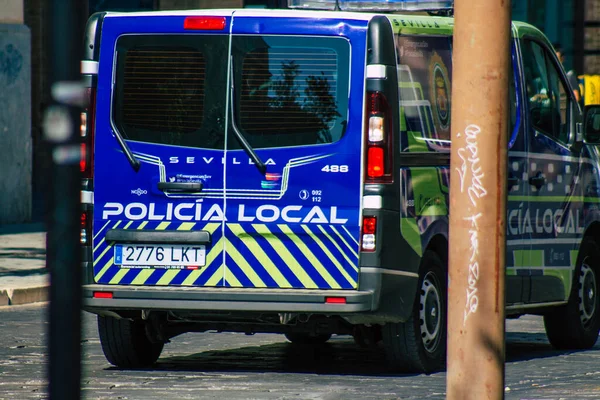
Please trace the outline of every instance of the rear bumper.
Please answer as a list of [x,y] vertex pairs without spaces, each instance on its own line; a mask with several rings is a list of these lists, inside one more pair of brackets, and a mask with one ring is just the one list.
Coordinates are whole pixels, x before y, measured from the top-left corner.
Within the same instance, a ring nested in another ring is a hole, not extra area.
[[[303,312],[332,314],[340,314],[372,311],[376,308],[375,291],[333,290],[276,289],[201,288],[173,287],[139,287],[91,284],[83,286],[84,310],[91,312],[99,312],[111,310],[171,310],[244,311],[285,312]],[[112,298],[94,298],[94,292],[112,292]],[[340,298],[345,298],[345,303],[327,303],[326,299],[331,297]]]

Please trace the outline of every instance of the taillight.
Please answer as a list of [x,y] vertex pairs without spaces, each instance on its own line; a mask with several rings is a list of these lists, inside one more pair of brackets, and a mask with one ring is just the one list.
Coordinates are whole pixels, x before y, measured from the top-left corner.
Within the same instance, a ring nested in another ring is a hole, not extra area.
[[93,176],[93,169],[94,153],[93,149],[94,139],[96,91],[95,88],[90,87],[86,88],[87,104],[81,115],[80,133],[82,138],[82,143],[81,147],[82,155],[80,163],[80,168],[84,179],[91,179]]
[[376,217],[372,216],[364,216],[363,219],[361,241],[361,247],[362,251],[375,251],[376,247],[376,235],[377,221]]
[[91,211],[82,211],[80,219],[80,244],[85,245],[91,245],[92,224],[91,215]]
[[387,100],[381,92],[368,92],[368,98],[366,120],[366,128],[367,132],[366,145],[366,183],[392,183],[393,179],[393,139],[393,133],[391,127],[391,115]]
[[184,18],[184,30],[224,30],[226,23],[226,18],[218,16],[192,16]]

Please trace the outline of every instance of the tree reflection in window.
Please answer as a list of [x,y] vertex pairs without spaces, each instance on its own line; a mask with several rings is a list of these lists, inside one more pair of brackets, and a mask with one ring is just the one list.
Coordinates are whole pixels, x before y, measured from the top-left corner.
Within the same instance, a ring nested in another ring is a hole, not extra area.
[[333,50],[321,49],[317,51],[297,48],[293,49],[261,49],[247,53],[243,63],[242,74],[242,87],[240,112],[242,129],[251,135],[258,136],[270,141],[265,147],[303,145],[333,142],[332,129],[337,118],[341,117],[336,102],[337,55]]

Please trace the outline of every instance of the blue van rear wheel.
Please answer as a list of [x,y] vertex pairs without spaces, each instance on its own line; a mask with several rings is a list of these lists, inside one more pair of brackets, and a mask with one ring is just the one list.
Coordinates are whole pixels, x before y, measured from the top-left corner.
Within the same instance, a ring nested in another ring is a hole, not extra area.
[[289,332],[285,333],[285,337],[293,344],[307,345],[314,345],[312,346],[323,344],[329,340],[332,335],[330,334],[310,335],[312,334],[302,332],[298,333],[299,332]]
[[137,368],[150,366],[156,362],[160,355],[165,343],[157,342],[151,342],[146,334],[145,323],[142,321],[134,321],[127,319],[120,319],[109,317],[98,316],[98,330],[102,349],[107,360],[113,365],[122,368]]

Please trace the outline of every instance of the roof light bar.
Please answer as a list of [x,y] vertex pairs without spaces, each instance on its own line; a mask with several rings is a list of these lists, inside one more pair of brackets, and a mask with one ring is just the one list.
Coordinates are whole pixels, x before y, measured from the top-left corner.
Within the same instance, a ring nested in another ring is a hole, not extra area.
[[312,9],[327,10],[336,10],[336,0],[288,0],[288,8]]
[[339,0],[340,7],[342,10],[355,11],[361,10],[380,11],[422,11],[445,10],[449,10],[453,8],[453,0],[370,0]]
[[451,10],[453,7],[453,0],[288,0],[288,8],[295,8],[331,10],[336,10],[337,5],[340,10],[347,11],[418,11]]

